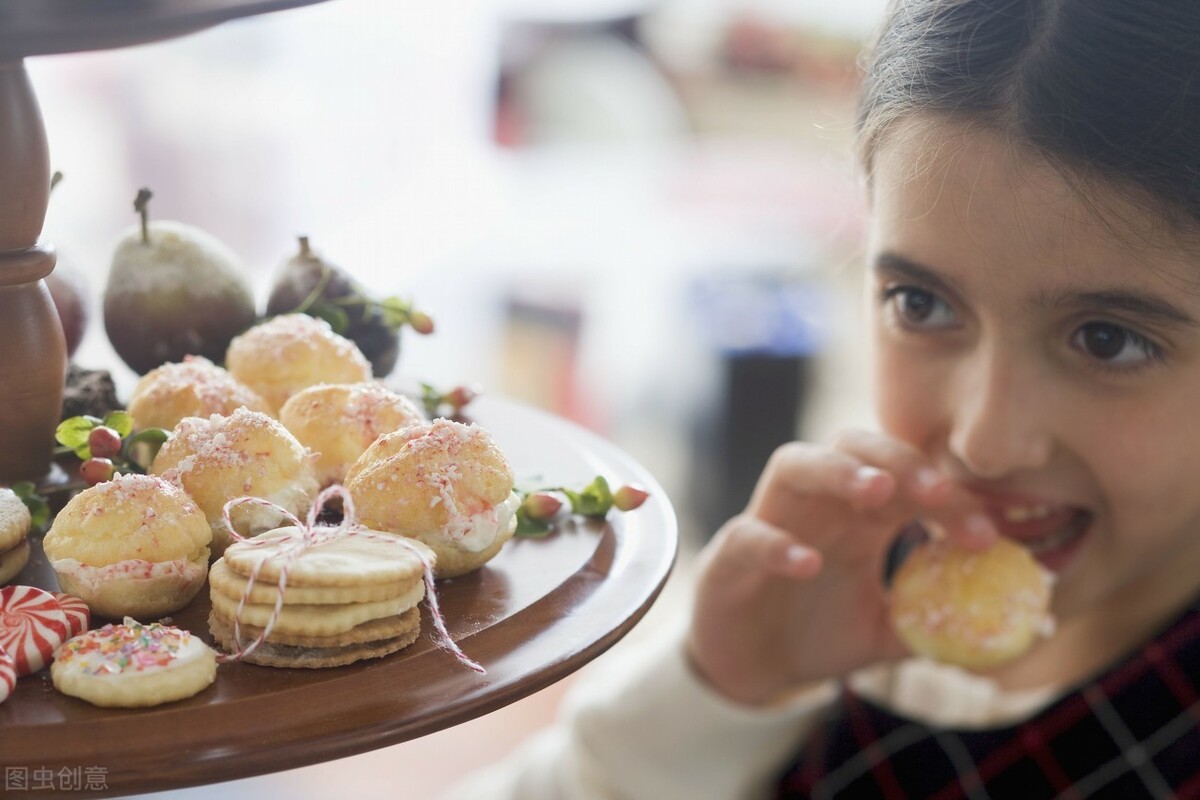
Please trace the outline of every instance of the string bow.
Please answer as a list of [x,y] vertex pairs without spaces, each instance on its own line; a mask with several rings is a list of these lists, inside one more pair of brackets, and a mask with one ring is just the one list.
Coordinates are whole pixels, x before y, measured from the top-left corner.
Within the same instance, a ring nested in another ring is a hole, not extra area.
[[[320,492],[312,504],[305,523],[289,511],[266,499],[246,496],[228,501],[223,508],[224,522],[234,540],[252,548],[278,546],[278,551],[274,559],[279,565],[276,597],[272,611],[260,634],[245,645],[242,640],[241,617],[267,558],[258,559],[252,569],[234,615],[234,653],[217,655],[222,663],[241,661],[265,643],[283,611],[283,598],[290,571],[300,556],[311,548],[345,537],[355,537],[402,547],[413,553],[422,563],[426,598],[437,635],[433,639],[436,645],[453,655],[461,664],[482,675],[487,671],[464,653],[450,637],[438,605],[433,575],[433,565],[422,550],[404,537],[389,535],[370,530],[357,522],[353,499],[345,487],[335,484]],[[290,522],[299,533],[283,539],[278,538],[244,537],[235,530],[231,517],[232,509],[244,504],[252,504],[271,509]],[[344,515],[337,525],[319,524],[318,518],[326,503],[334,497],[341,497]]]

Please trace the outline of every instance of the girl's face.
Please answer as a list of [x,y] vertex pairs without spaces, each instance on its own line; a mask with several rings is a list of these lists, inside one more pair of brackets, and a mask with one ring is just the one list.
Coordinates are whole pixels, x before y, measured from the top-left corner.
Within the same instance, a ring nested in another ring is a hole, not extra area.
[[1044,565],[1058,574],[1054,608],[1061,623],[1161,619],[1200,590],[1200,253],[1177,238],[1155,215],[1114,190],[1069,181],[1031,151],[989,132],[928,121],[897,129],[876,153],[868,282],[874,331],[878,413],[886,431],[919,447],[976,494],[1003,534],[1027,544]]

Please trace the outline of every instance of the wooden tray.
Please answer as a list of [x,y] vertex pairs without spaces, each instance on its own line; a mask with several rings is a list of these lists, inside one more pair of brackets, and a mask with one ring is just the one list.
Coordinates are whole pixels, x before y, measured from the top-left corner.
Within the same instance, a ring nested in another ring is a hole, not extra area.
[[[519,479],[540,478],[556,484],[581,485],[600,473],[616,484],[635,481],[651,488],[651,499],[641,508],[604,522],[568,521],[545,539],[514,539],[487,567],[471,575],[440,583],[438,595],[451,635],[464,651],[488,670],[483,676],[466,669],[429,640],[430,625],[425,614],[422,638],[405,652],[339,669],[284,670],[241,664],[220,666],[216,684],[193,698],[147,710],[105,710],[55,692],[46,671],[19,680],[14,694],[0,706],[0,766],[33,775],[35,770],[88,770],[103,774],[108,795],[141,792],[236,779],[347,756],[418,737],[492,711],[539,690],[571,673],[618,641],[648,610],[670,571],[677,545],[677,524],[664,492],[644,469],[612,445],[568,422],[511,402],[482,397],[472,408],[512,461]],[[211,642],[205,622],[209,604],[206,590],[173,620]],[[36,541],[35,557],[15,582],[55,588],[55,579]]]
[[175,37],[208,28],[232,19],[313,4],[324,0],[0,0],[0,61],[16,60],[28,56],[113,48],[146,43]]

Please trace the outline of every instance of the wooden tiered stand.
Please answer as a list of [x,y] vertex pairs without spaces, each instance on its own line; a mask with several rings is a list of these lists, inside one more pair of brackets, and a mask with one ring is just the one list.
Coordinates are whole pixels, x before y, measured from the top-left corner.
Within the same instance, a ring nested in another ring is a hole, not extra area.
[[[82,769],[103,775],[103,787],[87,796],[125,794],[228,780],[343,757],[420,736],[486,714],[545,687],[596,657],[628,632],[651,606],[671,570],[677,544],[677,526],[671,506],[651,475],[613,445],[565,421],[512,402],[486,397],[471,404],[472,415],[491,432],[519,475],[541,475],[562,486],[603,474],[614,483],[639,482],[652,491],[644,507],[603,521],[570,520],[545,538],[514,540],[482,570],[439,584],[438,596],[451,638],[488,671],[482,676],[461,667],[428,636],[395,655],[332,669],[290,670],[232,664],[220,666],[215,684],[194,697],[146,710],[101,709],[54,691],[47,670],[18,680],[14,693],[0,705],[0,772],[33,775],[71,775]],[[316,0],[0,0],[0,434],[0,482],[44,476],[51,462],[53,433],[59,414],[65,358],[63,337],[43,278],[54,269],[53,250],[38,241],[49,198],[49,166],[44,128],[23,63],[25,56],[129,45],[186,33],[239,16],[303,5]],[[57,580],[43,553],[39,536],[32,536],[32,558],[15,582],[56,589]],[[204,591],[172,620],[207,641],[208,592]],[[61,785],[38,796],[78,796]]]

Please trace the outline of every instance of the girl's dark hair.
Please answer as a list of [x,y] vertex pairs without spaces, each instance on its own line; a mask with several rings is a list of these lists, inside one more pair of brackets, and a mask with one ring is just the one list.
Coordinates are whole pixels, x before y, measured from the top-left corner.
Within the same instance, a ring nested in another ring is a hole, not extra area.
[[862,157],[869,171],[874,150],[894,122],[914,112],[927,112],[988,126],[1032,144],[1054,164],[1072,173],[1137,188],[1191,222],[1200,221],[1200,0],[895,0],[868,60],[857,127]]

